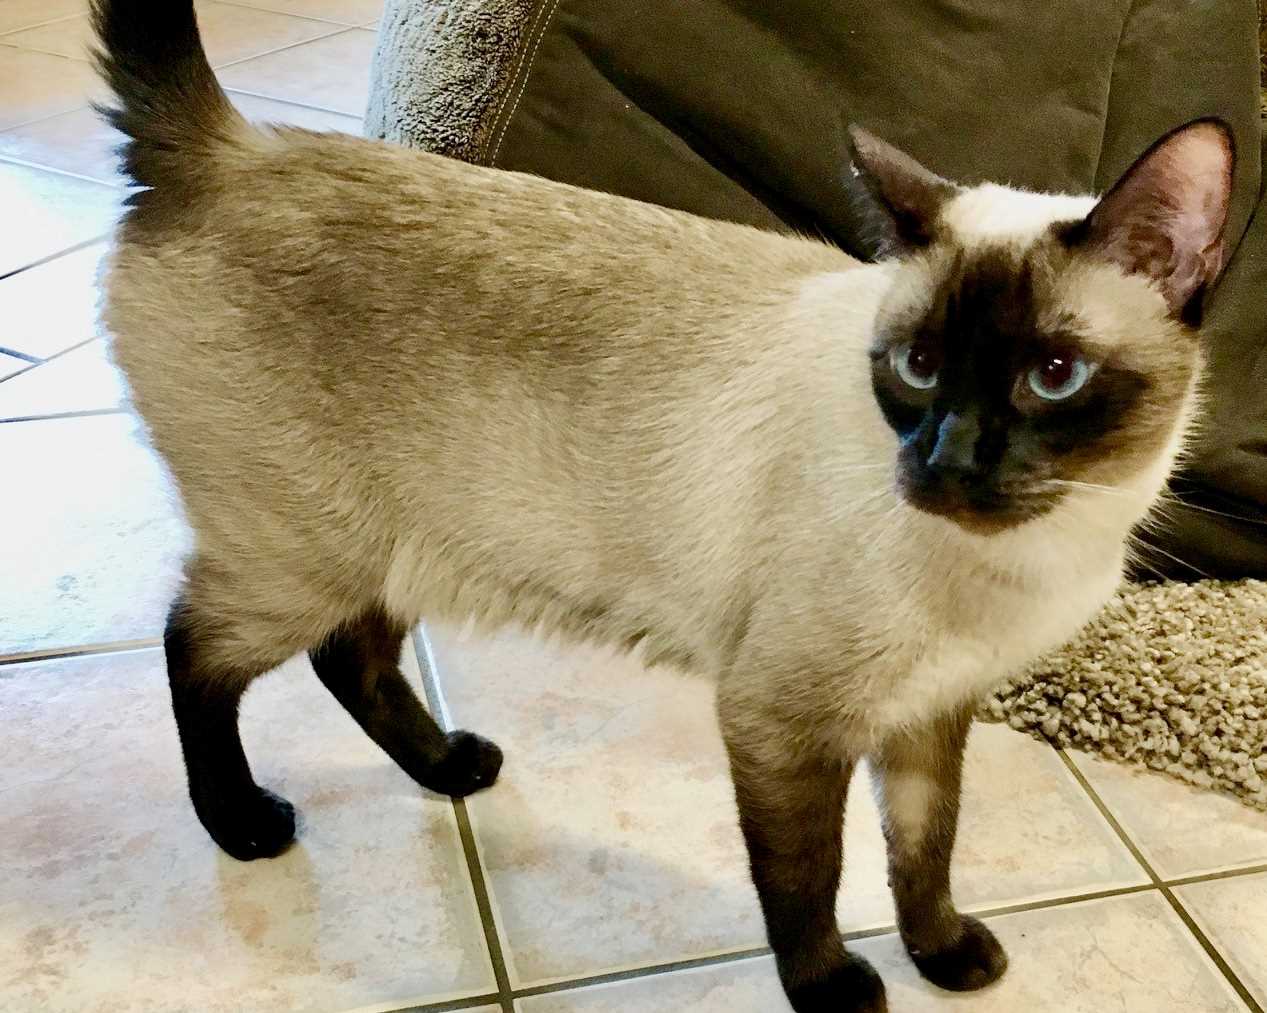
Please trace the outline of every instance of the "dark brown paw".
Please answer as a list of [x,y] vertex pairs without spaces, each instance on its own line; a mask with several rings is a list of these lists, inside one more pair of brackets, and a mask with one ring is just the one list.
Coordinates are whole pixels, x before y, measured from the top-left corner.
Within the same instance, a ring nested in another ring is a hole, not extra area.
[[953,944],[935,952],[926,953],[908,945],[908,951],[922,976],[942,988],[954,991],[969,991],[979,989],[994,982],[1005,973],[1008,963],[1006,953],[991,931],[977,919],[962,915],[960,935]]
[[463,731],[455,731],[447,735],[449,747],[446,756],[428,771],[423,786],[437,792],[459,799],[491,786],[495,783],[503,762],[503,754],[495,744],[475,734]]
[[792,985],[785,984],[786,993],[795,1013],[887,1013],[888,1008],[883,982],[875,970],[861,957],[849,953],[847,963],[839,967],[826,977],[820,980]]
[[296,821],[295,809],[287,800],[263,788],[257,788],[254,793],[231,799],[218,799],[213,802],[194,803],[201,823],[216,843],[230,856],[241,861],[273,857],[283,852],[294,840]]

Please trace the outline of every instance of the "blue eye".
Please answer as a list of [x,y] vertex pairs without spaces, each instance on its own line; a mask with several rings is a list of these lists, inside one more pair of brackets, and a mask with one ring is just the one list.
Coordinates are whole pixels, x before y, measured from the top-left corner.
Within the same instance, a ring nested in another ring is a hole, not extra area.
[[1028,384],[1032,392],[1044,401],[1059,401],[1069,398],[1083,388],[1092,375],[1093,367],[1080,357],[1069,354],[1055,354],[1030,370],[1027,376]]
[[930,349],[913,344],[909,343],[894,347],[889,354],[890,364],[896,374],[906,385],[919,390],[931,389],[937,384],[939,368],[938,359]]

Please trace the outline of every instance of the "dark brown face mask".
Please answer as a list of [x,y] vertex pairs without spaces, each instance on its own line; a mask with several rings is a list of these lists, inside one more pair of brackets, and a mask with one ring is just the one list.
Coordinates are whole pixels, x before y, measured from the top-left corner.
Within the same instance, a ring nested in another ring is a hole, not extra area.
[[1233,154],[1230,135],[1222,124],[1202,119],[1167,135],[1145,152],[1083,220],[1058,224],[1024,250],[1004,245],[964,247],[942,218],[945,206],[963,191],[869,133],[855,129],[850,198],[874,224],[879,254],[899,258],[927,249],[948,267],[922,317],[878,338],[872,353],[873,388],[882,413],[901,441],[897,465],[899,490],[912,505],[980,532],[998,531],[1049,511],[1064,493],[1056,479],[1075,479],[1086,462],[1108,457],[1139,425],[1137,408],[1157,378],[1100,353],[1088,326],[1068,309],[1043,305],[1053,297],[1035,282],[1088,260],[1148,279],[1164,299],[1169,315],[1187,326],[1197,322],[1203,293],[1222,267],[1222,236],[1232,184]]

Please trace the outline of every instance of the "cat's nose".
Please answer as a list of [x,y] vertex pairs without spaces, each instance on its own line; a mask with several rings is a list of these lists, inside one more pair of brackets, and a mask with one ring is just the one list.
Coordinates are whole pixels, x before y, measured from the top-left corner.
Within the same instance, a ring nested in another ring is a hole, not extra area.
[[981,427],[974,413],[960,414],[949,411],[940,423],[934,445],[925,462],[926,468],[944,480],[960,484],[971,484],[980,474],[975,452],[981,435]]

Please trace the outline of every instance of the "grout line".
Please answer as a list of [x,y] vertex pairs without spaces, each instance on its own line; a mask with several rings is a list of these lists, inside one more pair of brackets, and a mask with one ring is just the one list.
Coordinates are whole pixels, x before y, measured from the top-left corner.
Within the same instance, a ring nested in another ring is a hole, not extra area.
[[[264,99],[279,105],[292,106],[308,110],[329,113],[351,119],[360,119],[352,114],[287,98],[285,99],[259,93],[238,87],[228,88],[227,86],[224,90],[231,100],[235,95]],[[252,122],[276,123],[280,121],[265,120]]]
[[[28,373],[42,365],[46,365],[97,340],[104,340],[104,336],[95,332],[92,337],[83,340],[60,350],[45,359],[35,359],[31,365],[1,380],[0,383],[8,382]],[[0,419],[0,422],[7,421],[22,421],[26,419]]]
[[[599,974],[518,989],[514,993],[515,998],[529,998],[582,988],[634,980],[700,968],[721,966],[770,955],[770,947],[755,947],[705,957],[680,960],[621,971]],[[887,929],[870,934],[884,934],[894,930]]]
[[308,110],[334,114],[363,122],[363,116],[359,117],[346,111],[299,101],[288,98],[283,98],[239,87],[227,88],[223,88],[230,96],[237,94],[271,101],[286,105],[297,106]]
[[[691,958],[659,964],[652,964],[522,987],[513,991],[516,998],[524,998],[580,988],[648,977],[701,967],[719,966],[769,955],[771,951],[768,946],[744,948],[697,958]],[[973,916],[986,919],[1037,911],[1157,891],[1156,885],[1148,883],[999,906],[985,909],[968,909]],[[842,939],[847,942],[896,934],[896,926],[888,924],[870,928],[842,932]]]
[[101,643],[6,654],[0,654],[0,666],[5,666],[35,662],[140,651],[161,647],[163,642],[161,638],[154,637],[122,641]]
[[[80,13],[72,14],[28,25],[18,28],[8,30],[0,34],[0,42],[7,36],[32,30],[75,19],[84,16],[82,12]],[[17,45],[10,43],[3,43],[6,45]]]
[[84,103],[62,111],[40,116],[34,119],[3,127],[0,131],[0,135],[14,132],[35,125],[75,112],[91,109],[91,103],[86,101]]
[[1171,888],[1217,881],[1267,872],[1267,862],[1238,868],[1221,870],[1214,872],[1193,875],[1167,880],[1164,885]]
[[1039,912],[1059,907],[1068,906],[1101,900],[1125,897],[1157,890],[1159,885],[1150,882],[1131,886],[1110,888],[1073,895],[1056,897],[1035,901],[1028,901],[984,909],[965,909],[974,916],[983,919],[993,918],[1022,913]]
[[452,803],[458,824],[464,855],[473,887],[498,991],[500,1004],[504,1013],[513,1013],[513,998],[502,945],[493,917],[487,882],[484,876],[465,800],[455,798]]
[[[276,48],[234,60],[213,65],[213,71],[218,75],[221,70],[236,66],[254,60],[273,55],[311,43],[327,39],[356,30],[355,26],[345,26],[340,24],[327,22],[319,22],[328,25],[334,30],[310,38],[280,46]],[[227,86],[221,81],[221,88],[227,90]]]
[[[298,21],[307,21],[329,27],[331,30],[300,41],[291,43],[226,62],[211,65],[214,71],[312,42],[360,29],[358,25],[332,21],[276,11],[264,11],[265,13],[280,14]],[[4,41],[5,36],[0,36],[0,45],[10,48],[52,56],[91,66],[94,62],[88,57],[76,57]],[[259,11],[264,9],[238,3],[230,3],[235,7]]]
[[[698,958],[692,958],[561,980],[515,989],[514,998],[524,998],[613,983],[704,967],[722,966],[770,955],[771,951],[768,946],[746,948]],[[1149,883],[1034,901],[1022,902],[985,909],[970,909],[973,916],[988,919],[1023,913],[1042,911],[1060,907],[1157,891],[1157,885]],[[889,924],[841,933],[846,942],[896,934],[896,926]]]
[[475,996],[463,999],[403,1007],[393,1010],[392,1013],[449,1013],[449,1011],[458,1011],[486,1007],[490,1005],[497,1006],[501,1001],[498,993],[490,993],[479,996]]
[[1198,925],[1182,903],[1168,888],[1162,887],[1162,893],[1180,919],[1252,1013],[1264,1013],[1263,1009],[1222,955]]
[[[497,988],[497,999],[504,1013],[514,1013],[512,992],[502,944],[493,915],[489,889],[480,859],[465,800],[452,798],[451,802],[458,826],[462,847],[481,922]],[[410,635],[410,641],[422,671],[423,685],[428,704],[436,720],[445,731],[450,731],[450,721],[440,692],[434,658],[425,640],[425,634],[413,630]]]
[[[64,53],[53,51],[49,49],[42,49],[37,46],[8,41],[7,36],[0,36],[0,45],[8,49],[13,49],[23,52],[55,57],[73,61],[82,64],[92,66],[92,61],[86,56],[81,57],[69,56]],[[10,35],[18,33],[7,33]]]
[[1156,886],[1160,887],[1164,885],[1162,880],[1155,871],[1150,863],[1077,766],[1063,748],[1056,747],[1056,753],[1079,786],[1080,786],[1132,856]]
[[1253,1013],[1264,1013],[1263,1008],[1256,1000],[1216,947],[1196,923],[1166,882],[1159,876],[1087,779],[1064,750],[1060,749],[1058,753],[1072,774],[1110,825],[1143,868],[1174,912],[1247,1007]]
[[297,14],[293,11],[282,10],[272,7],[243,2],[243,0],[217,0],[218,2],[241,8],[291,17],[303,20],[314,21],[349,28],[364,27],[360,24],[355,22],[347,22],[325,17],[320,17],[310,14]]
[[[48,264],[57,259],[80,251],[96,243],[109,240],[110,233],[107,232],[69,246],[55,253],[50,254],[17,268],[7,272],[0,273],[0,282],[23,272]],[[43,361],[51,361],[55,356]]]
[[[111,415],[126,415],[131,414],[130,409],[123,407],[114,408],[86,409],[63,412],[24,416],[6,417],[0,417],[0,425],[4,425],[97,417]],[[31,371],[25,370],[6,379],[12,379]]]
[[85,101],[73,106],[50,113],[40,115],[32,119],[11,124],[0,129],[0,134],[6,134],[18,131],[34,125],[42,124],[48,121],[70,113],[88,109],[91,109],[93,100],[85,96]]
[[[66,347],[43,359],[27,356],[21,356],[32,360],[32,366],[6,378],[6,381],[28,372],[30,368],[48,364],[85,346],[96,340],[104,339],[102,335],[94,333],[93,336]],[[9,353],[17,355],[22,355],[22,353]]]
[[[88,175],[65,169],[8,155],[0,155],[0,160],[6,163],[47,172],[96,185],[119,195],[121,199],[132,186],[122,179],[114,183],[110,183]],[[66,111],[73,112],[80,110],[76,109]],[[65,115],[65,113],[60,113],[56,115]],[[55,117],[48,117],[44,119],[50,119]]]

